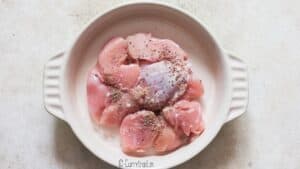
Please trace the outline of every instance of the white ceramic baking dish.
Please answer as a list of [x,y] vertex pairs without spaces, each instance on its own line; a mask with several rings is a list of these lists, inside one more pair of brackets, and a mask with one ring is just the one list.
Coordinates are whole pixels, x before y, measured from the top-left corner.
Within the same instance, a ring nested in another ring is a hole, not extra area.
[[[248,100],[248,86],[246,66],[240,59],[226,52],[218,45],[216,41],[197,19],[183,10],[165,4],[150,2],[141,2],[121,5],[105,12],[94,19],[86,26],[67,51],[59,54],[51,58],[45,66],[44,79],[44,102],[47,111],[57,117],[63,120],[70,125],[73,131],[81,142],[93,153],[98,157],[115,166],[135,168],[141,168],[141,165],[129,165],[133,162],[147,163],[147,167],[158,168],[168,168],[184,162],[191,158],[203,150],[213,139],[225,123],[239,116],[245,112]],[[120,147],[119,139],[117,135],[110,135],[103,129],[95,129],[90,119],[87,106],[86,89],[86,83],[88,70],[95,64],[98,55],[105,42],[115,36],[121,36],[125,37],[136,32],[150,32],[155,36],[161,38],[167,38],[172,40],[179,44],[189,54],[194,74],[203,82],[205,90],[205,94],[201,101],[204,108],[204,112],[206,125],[206,129],[203,134],[191,143],[165,155],[156,156],[136,157],[129,156],[123,153]]]

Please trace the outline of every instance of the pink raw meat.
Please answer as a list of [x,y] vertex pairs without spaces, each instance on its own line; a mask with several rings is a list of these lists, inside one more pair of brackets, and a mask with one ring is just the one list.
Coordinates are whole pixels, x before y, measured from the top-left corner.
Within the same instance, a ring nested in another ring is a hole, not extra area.
[[161,124],[159,120],[154,113],[150,111],[143,110],[137,112],[133,114],[127,115],[122,122],[120,129],[121,142],[121,146],[123,151],[128,154],[137,155],[137,156],[144,155],[153,154],[153,150],[152,146],[155,139],[158,135],[161,129]]
[[132,113],[138,110],[138,104],[133,100],[132,96],[117,89],[112,87],[109,87],[103,84],[101,79],[102,79],[97,66],[95,66],[90,72],[88,76],[87,87],[88,108],[92,119],[96,124],[101,125],[107,127],[115,127],[119,126],[122,120],[127,114]]
[[133,155],[140,156],[154,154],[163,154],[168,152],[174,150],[183,144],[187,143],[189,137],[175,133],[174,129],[169,126],[162,116],[157,116],[151,111],[142,110],[132,114],[126,116],[123,121],[120,128],[121,144],[122,149],[125,153]]
[[186,136],[191,136],[189,135],[194,134],[198,135],[202,133],[204,129],[204,122],[202,116],[202,111],[201,106],[199,103],[195,101],[190,101],[182,100],[177,102],[174,106],[167,107],[163,109],[163,115],[167,122],[169,122],[175,129],[176,130],[182,130]]
[[101,80],[101,76],[98,70],[97,66],[96,66],[89,72],[88,76],[87,85],[87,93],[88,105],[89,111],[94,122],[95,122],[98,124],[99,124],[102,113],[105,107],[108,103],[107,95],[109,91],[108,87],[103,84]]
[[153,38],[150,33],[138,33],[127,37],[128,44],[129,44],[128,48],[129,54],[132,58],[136,59],[145,60],[151,62],[155,62],[160,61],[164,59],[172,60],[173,59],[178,59],[183,60],[187,59],[187,55],[176,43],[172,41],[167,39],[163,39]]
[[188,85],[187,89],[184,94],[182,98],[186,100],[196,100],[200,98],[204,93],[204,90],[203,85],[201,81],[202,80],[198,80],[192,79],[188,81]]
[[126,40],[120,37],[116,37],[111,40],[105,45],[98,58],[99,67],[105,83],[121,88],[130,88],[134,86],[137,82],[139,75],[139,65],[137,64],[130,64],[126,65],[124,64],[127,58],[128,54],[128,45]]
[[118,74],[116,74],[116,77],[120,79],[119,86],[122,88],[130,88],[134,87],[137,83],[140,72],[140,68],[138,64],[131,64],[127,65],[120,65]]
[[163,154],[172,151],[194,139],[204,131],[204,123],[202,115],[202,111],[200,103],[196,102],[204,93],[203,85],[200,80],[196,80],[192,78],[192,72],[187,63],[187,54],[174,42],[170,40],[154,38],[150,33],[137,33],[126,38],[118,37],[112,39],[107,43],[99,54],[97,63],[89,73],[87,83],[87,90],[88,108],[92,119],[96,125],[113,128],[120,127],[120,136],[122,151],[130,155],[139,156],[158,154]]
[[176,133],[174,129],[166,122],[162,116],[158,116],[159,121],[160,120],[162,127],[162,128],[159,134],[155,140],[153,144],[154,148],[156,153],[161,154],[174,150],[183,144],[185,144],[187,141],[187,137],[184,136],[179,133],[180,132]]
[[104,109],[100,122],[101,125],[107,127],[119,127],[122,121],[125,116],[138,110],[139,109],[137,104],[132,98],[129,94],[125,93],[122,92],[117,89],[112,89],[109,95],[110,105],[109,105]]
[[183,95],[187,86],[187,79],[189,75],[188,69],[185,63],[183,62],[176,64],[171,63],[173,62],[167,61],[161,61],[143,66],[140,75],[140,81],[138,85],[133,89],[131,93],[141,106],[147,109],[155,111],[160,109],[170,101],[174,102],[182,95]]

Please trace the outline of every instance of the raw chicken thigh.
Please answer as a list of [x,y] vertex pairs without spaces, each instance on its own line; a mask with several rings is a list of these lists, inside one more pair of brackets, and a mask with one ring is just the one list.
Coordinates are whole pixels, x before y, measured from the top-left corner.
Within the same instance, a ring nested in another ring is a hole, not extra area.
[[186,144],[188,140],[188,137],[187,137],[180,132],[175,132],[175,130],[166,122],[162,116],[158,116],[159,119],[162,127],[158,136],[154,142],[153,144],[154,146],[155,152],[158,154],[162,154],[173,150],[184,144]]
[[140,110],[139,109],[137,104],[129,94],[121,92],[116,89],[112,89],[110,93],[110,105],[107,106],[103,111],[102,116],[100,122],[101,125],[109,127],[117,127],[121,124],[122,120],[125,116],[138,110]]
[[175,149],[184,143],[186,137],[182,138],[178,135],[175,132],[166,122],[161,116],[156,116],[152,111],[142,110],[130,115],[126,116],[122,123],[120,128],[121,144],[123,151],[129,154],[141,156],[139,155],[147,155],[164,153]]
[[129,44],[128,50],[131,57],[135,59],[139,59],[144,60],[151,62],[156,62],[158,61],[167,59],[168,60],[179,59],[183,60],[187,59],[187,55],[176,43],[172,41],[167,39],[163,39],[153,38],[150,33],[144,34],[146,33],[138,33],[127,37],[127,40]]
[[102,74],[105,83],[111,85],[121,88],[129,88],[133,87],[136,83],[138,79],[139,73],[140,72],[139,65],[135,64],[127,64],[129,65],[124,64],[128,56],[128,52],[127,51],[128,45],[126,40],[122,38],[118,37],[114,38],[107,43],[104,47],[99,56],[98,60],[100,73]]
[[120,130],[121,142],[122,150],[125,152],[130,154],[141,155],[153,154],[153,143],[155,139],[158,135],[162,127],[159,120],[154,113],[150,111],[142,110],[130,115],[126,116],[121,125]]
[[187,86],[188,69],[185,63],[177,64],[173,64],[169,61],[162,61],[143,66],[141,70],[140,77],[140,81],[137,87],[132,90],[132,94],[139,103],[141,105],[145,108],[154,111],[159,110],[170,101],[175,101],[184,93]]
[[196,100],[200,98],[204,93],[204,89],[201,81],[200,80],[190,79],[188,82],[187,90],[185,92],[182,98],[186,100]]
[[183,131],[184,135],[190,136],[191,134],[195,134],[197,135],[203,132],[204,128],[204,124],[202,114],[202,110],[199,102],[194,101],[190,101],[182,100],[174,104],[174,106],[167,107],[163,109],[162,113],[167,122],[168,122],[173,126],[176,131],[179,130]]
[[101,81],[102,78],[98,70],[97,66],[95,66],[90,72],[88,77],[87,84],[88,106],[91,116],[95,123],[99,124],[102,113],[108,103],[108,99],[107,96],[109,92],[109,87],[103,84],[102,79]]
[[99,127],[120,128],[120,138],[122,150],[129,155],[140,156],[159,154],[164,154],[174,150],[189,142],[204,131],[204,124],[202,110],[199,101],[204,92],[203,83],[199,80],[194,78],[191,68],[188,65],[188,54],[174,42],[168,39],[161,39],[155,38],[149,33],[138,33],[129,36],[125,39],[121,37],[116,37],[107,42],[99,54],[97,63],[91,70],[88,75],[87,84],[87,96],[89,112],[92,120]]
[[132,96],[128,94],[123,92],[119,89],[112,87],[104,85],[102,81],[102,77],[98,70],[97,66],[90,71],[88,79],[87,84],[88,99],[89,111],[94,122],[100,125],[107,127],[116,127],[120,125],[122,120],[127,114],[132,113],[138,110],[138,104],[134,101]]

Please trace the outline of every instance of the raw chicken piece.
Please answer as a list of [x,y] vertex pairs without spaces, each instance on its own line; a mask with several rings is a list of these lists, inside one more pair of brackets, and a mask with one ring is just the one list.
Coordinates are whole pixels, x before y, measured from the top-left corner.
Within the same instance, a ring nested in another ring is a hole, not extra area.
[[188,81],[188,86],[186,91],[182,97],[185,100],[196,100],[198,99],[204,94],[204,90],[201,80],[198,80],[192,79]]
[[102,82],[102,78],[96,65],[90,72],[88,76],[87,87],[88,108],[92,119],[96,124],[101,125],[107,127],[115,127],[119,126],[122,120],[127,114],[132,113],[138,110],[138,104],[133,100],[132,96],[119,90],[115,88],[106,86]]
[[161,109],[165,105],[170,101],[176,101],[184,93],[187,86],[188,69],[184,62],[177,63],[173,63],[169,61],[162,61],[148,65],[143,66],[140,75],[140,80],[138,85],[133,89],[131,93],[141,106],[147,109],[154,111]]
[[140,68],[138,64],[131,64],[127,65],[121,65],[119,69],[119,73],[115,76],[118,77],[120,81],[119,86],[122,88],[131,88],[135,86],[137,84],[138,78],[140,74]]
[[129,54],[132,58],[136,59],[145,60],[151,62],[155,62],[160,61],[166,59],[170,60],[174,59],[178,59],[183,60],[187,59],[187,55],[176,43],[172,41],[167,39],[163,39],[153,38],[152,37],[150,33],[138,33],[127,37],[128,44],[129,44],[128,48]]
[[161,129],[161,125],[160,121],[153,112],[144,110],[136,112],[137,113],[127,115],[122,122],[120,129],[121,146],[123,151],[124,152],[128,154],[140,156],[143,155],[153,154],[153,143],[155,139],[158,135]]
[[104,110],[100,121],[100,125],[107,127],[119,127],[122,121],[125,116],[138,110],[138,106],[136,102],[133,99],[131,95],[122,92],[117,89],[111,89],[109,96],[110,105],[107,106]]
[[98,61],[100,67],[101,73],[105,74],[109,74],[114,72],[117,67],[116,65],[120,65],[126,60],[127,56],[127,47],[128,49],[127,41],[120,37],[117,37],[112,39],[108,42],[106,44],[102,50],[99,56]]
[[96,66],[89,72],[88,76],[87,85],[87,90],[88,108],[92,119],[95,123],[99,124],[102,113],[105,107],[108,103],[107,95],[109,91],[108,87],[104,85],[101,81],[101,76],[98,70],[97,66]]
[[174,106],[167,107],[163,109],[163,115],[167,122],[169,122],[175,129],[175,131],[179,130],[183,131],[185,135],[190,136],[191,134],[195,134],[198,135],[202,133],[204,129],[204,122],[202,116],[202,112],[201,107],[199,103],[195,101],[190,101],[182,100],[177,102]]
[[120,37],[116,37],[111,40],[105,45],[98,58],[98,61],[101,75],[102,75],[105,83],[121,88],[125,88],[125,89],[133,87],[137,82],[139,75],[139,70],[140,72],[139,65],[137,64],[132,64],[126,65],[124,64],[128,55],[128,45],[126,40]]
[[140,156],[144,155],[157,154],[162,154],[174,150],[188,141],[188,137],[182,134],[175,133],[174,129],[169,126],[162,116],[157,116],[151,111],[142,110],[133,114],[126,116],[123,121],[120,128],[121,140],[121,145],[124,152],[128,154]]
[[173,150],[186,143],[187,141],[187,137],[179,133],[175,133],[174,129],[166,122],[162,116],[160,116],[158,117],[161,123],[162,127],[162,128],[158,136],[155,140],[153,145],[154,145],[155,152],[159,154],[165,153]]

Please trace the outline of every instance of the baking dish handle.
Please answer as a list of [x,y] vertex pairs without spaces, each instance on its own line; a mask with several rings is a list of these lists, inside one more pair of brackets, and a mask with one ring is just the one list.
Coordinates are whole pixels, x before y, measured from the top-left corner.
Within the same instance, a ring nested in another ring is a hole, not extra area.
[[61,69],[61,65],[64,54],[63,52],[56,55],[49,59],[44,68],[43,85],[43,96],[45,108],[49,113],[62,120],[66,120],[64,118],[63,108],[61,102],[60,87]]
[[234,119],[242,114],[246,111],[248,103],[248,97],[249,93],[248,88],[248,80],[247,67],[245,63],[240,59],[233,55],[229,53],[227,53],[228,56],[230,61],[230,65],[232,82],[232,91],[231,102],[227,120],[226,122],[228,122]]

